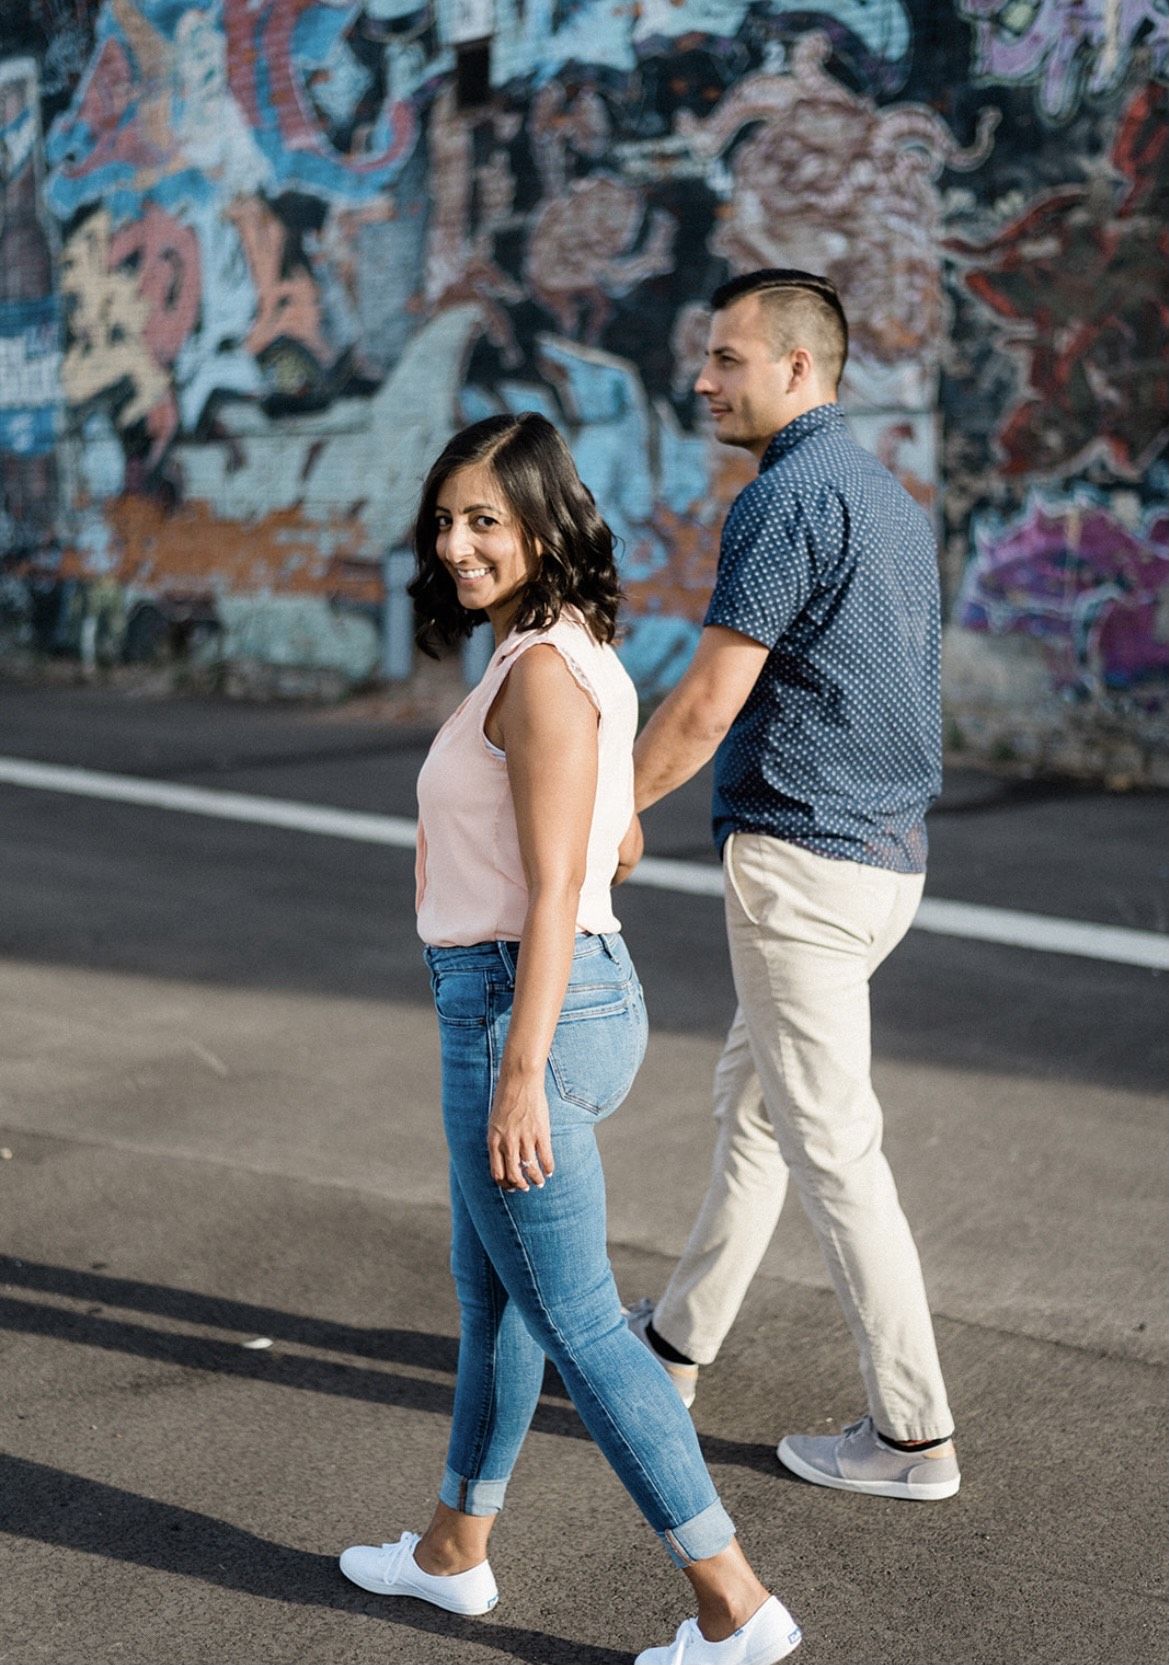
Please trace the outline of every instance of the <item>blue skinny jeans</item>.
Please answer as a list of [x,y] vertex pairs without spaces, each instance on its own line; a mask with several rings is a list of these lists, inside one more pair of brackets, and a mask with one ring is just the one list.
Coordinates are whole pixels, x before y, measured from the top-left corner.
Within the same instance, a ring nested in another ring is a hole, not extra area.
[[452,1509],[475,1516],[498,1512],[541,1391],[545,1355],[552,1359],[587,1429],[678,1567],[716,1554],[728,1546],[735,1532],[704,1464],[692,1424],[664,1370],[625,1325],[606,1247],[605,1190],[594,1128],[626,1097],[644,1055],[648,1028],[642,991],[625,944],[618,935],[579,935],[546,1073],[555,1169],[541,1190],[506,1191],[491,1178],[486,1141],[488,1119],[510,1022],[519,944],[504,942],[425,950],[440,1027],[444,1127],[450,1155],[452,1269],[461,1311],[459,1358],[451,1436],[440,1498]]

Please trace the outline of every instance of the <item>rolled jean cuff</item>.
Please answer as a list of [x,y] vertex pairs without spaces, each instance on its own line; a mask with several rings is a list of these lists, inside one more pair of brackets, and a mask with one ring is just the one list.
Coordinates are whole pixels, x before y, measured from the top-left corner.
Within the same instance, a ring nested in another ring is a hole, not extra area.
[[680,1525],[658,1532],[676,1568],[683,1568],[693,1562],[707,1559],[726,1549],[736,1535],[734,1525],[722,1504],[717,1500],[700,1513]]
[[498,1513],[502,1510],[508,1480],[468,1479],[458,1474],[448,1466],[445,1470],[439,1492],[440,1501],[452,1510],[471,1516],[486,1516]]

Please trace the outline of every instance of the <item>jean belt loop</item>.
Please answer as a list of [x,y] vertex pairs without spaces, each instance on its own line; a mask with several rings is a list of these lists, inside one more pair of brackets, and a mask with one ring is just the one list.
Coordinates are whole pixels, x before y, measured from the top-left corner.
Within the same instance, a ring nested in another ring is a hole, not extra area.
[[498,953],[509,979],[514,980],[516,973],[516,963],[510,946],[506,941],[500,940],[496,944]]
[[611,933],[599,933],[601,942],[605,952],[613,963],[620,963],[616,947],[616,937]]

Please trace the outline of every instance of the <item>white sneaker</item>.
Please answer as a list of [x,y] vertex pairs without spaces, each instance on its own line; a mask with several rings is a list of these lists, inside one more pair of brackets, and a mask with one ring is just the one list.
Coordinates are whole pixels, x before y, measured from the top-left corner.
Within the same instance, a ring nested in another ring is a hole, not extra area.
[[643,1651],[636,1658],[635,1665],[775,1665],[795,1650],[801,1639],[801,1630],[783,1604],[772,1595],[748,1621],[723,1642],[711,1642],[702,1636],[696,1619],[684,1620],[671,1644]]
[[668,1360],[657,1351],[648,1336],[647,1329],[653,1318],[654,1306],[652,1300],[646,1297],[631,1305],[622,1307],[627,1326],[646,1348],[667,1373],[674,1385],[684,1406],[691,1407],[695,1399],[699,1366],[692,1364],[684,1364]]
[[473,1617],[490,1611],[499,1600],[496,1582],[487,1561],[458,1574],[446,1576],[430,1575],[418,1567],[413,1552],[420,1539],[420,1534],[405,1532],[397,1543],[384,1543],[380,1547],[360,1545],[347,1548],[340,1557],[340,1569],[347,1578],[365,1590],[381,1595],[414,1597],[456,1614]]

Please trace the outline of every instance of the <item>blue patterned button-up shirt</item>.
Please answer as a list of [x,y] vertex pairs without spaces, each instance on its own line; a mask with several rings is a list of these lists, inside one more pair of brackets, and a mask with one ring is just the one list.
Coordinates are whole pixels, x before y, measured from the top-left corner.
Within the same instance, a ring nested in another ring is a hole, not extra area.
[[924,871],[927,849],[924,812],[941,787],[940,618],[937,554],[928,517],[889,472],[851,437],[837,404],[808,410],[776,435],[764,454],[758,476],[735,499],[723,529],[717,579],[705,622],[740,632],[770,649],[759,678],[716,755],[713,825],[719,851],[732,830],[769,834],[819,854],[908,873]]

